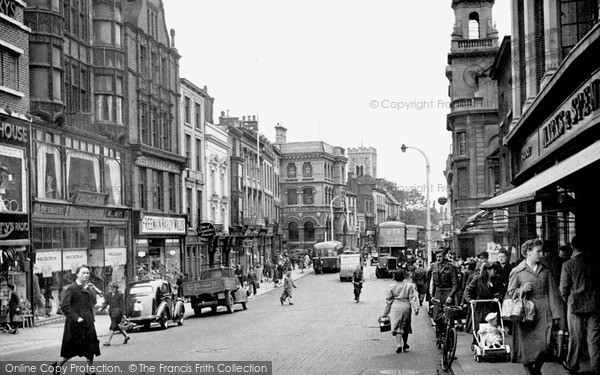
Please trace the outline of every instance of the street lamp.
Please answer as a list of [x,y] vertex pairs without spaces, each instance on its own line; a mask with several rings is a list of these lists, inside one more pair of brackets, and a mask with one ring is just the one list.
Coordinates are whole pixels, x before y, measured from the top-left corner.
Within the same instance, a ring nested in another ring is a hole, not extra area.
[[337,195],[331,200],[330,205],[330,217],[331,223],[330,221],[331,226],[330,227],[331,241],[335,240],[334,239],[334,233],[333,222],[334,218],[333,211],[333,204],[335,200],[336,199],[344,196],[342,195]]
[[427,256],[428,264],[431,264],[431,224],[430,201],[430,188],[429,184],[430,166],[429,160],[426,154],[421,150],[419,148],[407,146],[403,143],[401,147],[402,152],[406,152],[406,149],[414,149],[421,153],[425,159],[426,165],[426,186],[427,190],[426,195],[426,206],[427,204],[426,213],[426,232],[427,252]]

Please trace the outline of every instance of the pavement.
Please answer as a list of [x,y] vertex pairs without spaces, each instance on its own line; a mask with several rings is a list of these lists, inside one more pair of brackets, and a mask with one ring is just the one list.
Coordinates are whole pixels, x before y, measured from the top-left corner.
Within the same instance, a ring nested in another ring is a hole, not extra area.
[[[41,316],[35,323],[34,328],[20,328],[17,334],[0,333],[0,352],[4,355],[30,350],[32,348],[39,348],[55,346],[62,339],[64,316],[56,316],[45,317]],[[97,314],[95,323],[96,331],[101,342],[106,341],[102,338],[110,336],[110,318],[106,312]],[[259,296],[279,289],[283,291],[283,285],[281,281],[276,287],[273,282],[265,282],[261,283],[256,295],[250,295],[249,301]],[[310,268],[303,271],[299,269],[292,270],[292,279],[296,280],[315,272]],[[185,303],[186,318],[194,315],[190,302]],[[120,341],[122,337],[116,336],[112,339]]]

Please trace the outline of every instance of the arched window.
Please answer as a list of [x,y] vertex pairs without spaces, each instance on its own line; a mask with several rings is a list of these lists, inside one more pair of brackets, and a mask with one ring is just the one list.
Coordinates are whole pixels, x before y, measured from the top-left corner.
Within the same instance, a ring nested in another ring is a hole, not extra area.
[[314,225],[312,222],[306,222],[304,225],[304,235],[305,241],[313,241],[315,240]]
[[303,164],[303,177],[312,177],[312,164],[309,162],[307,162]]
[[289,163],[287,167],[287,177],[290,178],[296,178],[296,165],[293,163]]
[[471,12],[469,16],[469,21],[468,25],[469,27],[469,31],[468,38],[471,39],[479,39],[480,37],[479,21],[479,17],[477,12]]
[[313,189],[311,188],[304,188],[303,191],[303,204],[313,204],[314,202]]
[[288,232],[289,241],[298,241],[299,236],[298,225],[296,222],[293,222],[289,224],[288,229],[289,234]]
[[297,199],[297,190],[295,189],[288,189],[287,192],[287,197],[288,205],[296,205],[298,204]]

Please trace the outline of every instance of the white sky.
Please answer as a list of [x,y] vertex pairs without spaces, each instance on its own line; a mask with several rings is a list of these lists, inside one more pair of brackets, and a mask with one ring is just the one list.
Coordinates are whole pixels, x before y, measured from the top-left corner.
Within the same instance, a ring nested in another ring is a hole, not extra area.
[[[275,142],[274,126],[278,123],[287,128],[287,142],[318,140],[340,147],[375,147],[378,152],[378,177],[396,182],[400,187],[425,186],[425,161],[419,152],[410,150],[403,154],[399,148],[403,144],[419,148],[429,156],[431,167],[432,201],[446,194],[443,172],[451,143],[450,132],[446,131],[446,116],[449,111],[448,82],[445,73],[454,18],[450,0],[378,0],[374,1],[336,0],[308,0],[294,2],[277,0],[244,1],[164,0],[167,27],[176,29],[175,43],[181,56],[180,75],[201,87],[207,84],[209,94],[215,98],[215,123],[221,111],[229,110],[231,116],[258,115],[260,132]],[[499,43],[510,31],[510,1],[498,0],[493,9],[493,16],[499,32]],[[391,108],[396,103],[403,103],[401,109]]]

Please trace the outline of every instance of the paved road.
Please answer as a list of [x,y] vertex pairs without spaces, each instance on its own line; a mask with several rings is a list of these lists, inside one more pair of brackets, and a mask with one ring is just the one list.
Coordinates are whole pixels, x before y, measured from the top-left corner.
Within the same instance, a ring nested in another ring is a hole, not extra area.
[[[181,327],[173,325],[167,330],[162,330],[157,326],[148,331],[134,332],[128,345],[122,345],[122,338],[115,337],[111,347],[101,347],[103,361],[123,360],[192,361],[196,360],[207,361],[272,361],[274,374],[296,375],[323,374],[437,374],[440,353],[434,346],[434,336],[425,308],[413,321],[413,334],[410,339],[411,351],[400,354],[395,353],[395,342],[390,333],[380,333],[377,321],[383,310],[385,291],[391,280],[371,280],[374,267],[366,267],[366,278],[360,303],[353,302],[352,284],[339,282],[338,274],[310,275],[296,281],[298,289],[294,289],[293,306],[279,304],[280,289],[252,298],[245,312],[237,305],[235,314],[229,314],[222,308],[214,315],[207,308],[201,318],[190,316]],[[52,361],[58,358],[62,325],[38,329],[44,336],[35,339],[40,344],[34,347],[19,342],[18,335],[10,337],[14,345],[1,356],[6,360],[29,360]]]

